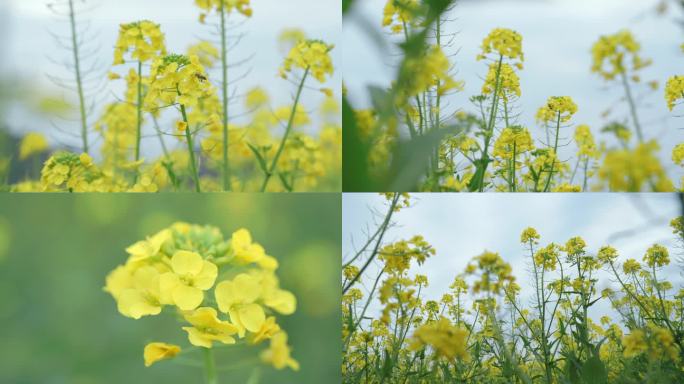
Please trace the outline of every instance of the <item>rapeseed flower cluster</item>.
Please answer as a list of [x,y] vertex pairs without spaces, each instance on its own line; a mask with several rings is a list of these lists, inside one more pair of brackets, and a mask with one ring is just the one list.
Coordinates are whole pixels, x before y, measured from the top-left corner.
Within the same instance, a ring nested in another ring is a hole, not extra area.
[[[277,276],[278,260],[266,253],[265,249],[253,240],[248,229],[238,229],[226,240],[218,228],[179,222],[127,247],[128,258],[125,263],[117,267],[107,276],[105,289],[116,301],[119,314],[134,319],[159,315],[164,311],[174,314],[185,324],[181,327],[191,345],[209,350],[218,344],[244,344],[256,347],[269,340],[270,346],[261,352],[262,360],[278,369],[289,368],[296,370],[300,367],[291,356],[286,334],[277,323],[277,315],[290,315],[296,311],[296,298],[292,293],[281,288]],[[145,365],[149,366],[158,361],[171,358],[183,352],[178,346],[157,342],[146,345],[144,353]]]

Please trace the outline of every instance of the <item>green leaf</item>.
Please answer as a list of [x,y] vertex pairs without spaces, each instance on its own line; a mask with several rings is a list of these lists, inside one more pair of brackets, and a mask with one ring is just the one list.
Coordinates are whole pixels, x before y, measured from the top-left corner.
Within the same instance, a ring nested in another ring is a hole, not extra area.
[[602,384],[607,383],[608,377],[608,373],[606,368],[604,364],[597,355],[594,355],[585,362],[582,367],[582,372],[581,376],[584,383],[589,384]]
[[387,179],[388,182],[384,190],[395,192],[414,192],[418,190],[418,184],[421,178],[424,176],[429,164],[430,159],[433,153],[438,147],[443,139],[450,134],[455,134],[460,131],[452,127],[447,127],[442,129],[430,131],[428,134],[417,137],[411,140],[399,143],[393,155],[393,159]]
[[368,192],[376,190],[369,176],[368,161],[369,154],[371,149],[361,137],[357,124],[355,112],[348,100],[344,97],[343,102],[343,189],[346,192]]
[[286,175],[285,175],[282,173],[278,173],[279,178],[284,186],[288,192],[292,192],[293,189],[291,185],[287,180]]
[[265,160],[260,152],[258,148],[249,143],[247,143],[247,144],[250,149],[254,154],[258,161],[260,167],[265,174],[269,174],[268,167]]

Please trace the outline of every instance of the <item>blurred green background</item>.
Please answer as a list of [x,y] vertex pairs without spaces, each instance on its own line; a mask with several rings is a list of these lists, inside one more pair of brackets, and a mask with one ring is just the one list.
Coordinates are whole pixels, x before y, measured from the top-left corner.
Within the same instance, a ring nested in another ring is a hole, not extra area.
[[[0,197],[0,383],[203,383],[203,368],[183,365],[181,361],[168,360],[146,369],[143,364],[143,347],[149,341],[163,341],[189,347],[185,333],[171,313],[134,320],[119,315],[114,300],[102,290],[106,274],[126,259],[125,247],[177,221],[218,226],[226,237],[241,227],[249,229],[255,240],[280,261],[279,274],[283,288],[293,291],[298,299],[298,309],[293,316],[280,316],[278,321],[289,334],[294,356],[301,364],[300,372],[278,371],[261,363],[228,371],[219,371],[220,383],[245,383],[258,377],[258,383],[328,383],[340,381],[340,324],[341,196],[336,194],[306,194],[284,195],[230,194],[205,195],[185,194],[161,195],[128,195],[7,195]],[[217,366],[234,366],[258,356],[258,350],[225,347],[216,349]],[[202,362],[201,350],[182,356]]]

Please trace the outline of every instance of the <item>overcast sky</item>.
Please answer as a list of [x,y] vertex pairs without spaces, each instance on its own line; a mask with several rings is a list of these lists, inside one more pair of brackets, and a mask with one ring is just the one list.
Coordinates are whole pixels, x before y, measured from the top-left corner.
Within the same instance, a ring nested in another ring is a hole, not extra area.
[[[271,92],[274,107],[291,103],[294,85],[277,77],[278,70],[286,53],[278,50],[278,37],[283,29],[296,27],[304,30],[309,37],[321,39],[338,46],[332,53],[334,64],[340,65],[342,52],[339,48],[341,33],[341,11],[338,0],[256,0],[252,2],[254,16],[231,33],[246,33],[241,43],[231,54],[230,62],[237,62],[254,55],[246,67],[231,69],[232,76],[236,77],[251,67],[248,76],[239,83],[238,94],[258,85]],[[52,13],[45,7],[49,0],[3,0],[0,4],[0,15],[4,11],[8,16],[9,24],[2,27],[6,50],[0,65],[6,75],[23,78],[35,86],[48,91],[55,91],[45,74],[61,73],[59,68],[50,59],[62,62],[70,57],[68,53],[55,45],[50,32],[66,35],[68,31],[68,24],[57,21]],[[96,44],[100,46],[98,58],[102,61],[101,71],[106,72],[113,60],[113,47],[118,35],[119,24],[145,19],[160,23],[170,52],[185,52],[188,46],[202,39],[217,39],[211,34],[212,26],[198,24],[200,9],[194,5],[194,0],[87,0],[86,3],[96,5],[93,10],[82,15],[92,23],[92,31],[96,32]],[[35,130],[44,130],[55,136],[54,130],[36,121],[34,116],[10,115],[11,128],[18,131]],[[324,98],[318,91],[307,91],[303,98],[308,108],[313,109]],[[339,90],[341,83],[341,72],[338,68],[333,79],[324,86]],[[119,91],[116,85],[111,85],[105,95],[109,101],[115,100],[110,91]],[[313,81],[309,84],[317,89],[322,86]],[[245,18],[237,17],[236,22]],[[65,121],[60,125],[69,126]],[[150,146],[157,142],[152,140]]]
[[[387,243],[422,234],[438,253],[420,267],[414,266],[410,272],[413,277],[417,273],[427,275],[431,286],[425,291],[425,299],[439,300],[447,291],[455,276],[463,272],[470,259],[486,250],[500,253],[503,259],[512,265],[517,281],[521,286],[524,304],[534,290],[529,285],[529,257],[519,242],[521,231],[530,226],[536,228],[541,236],[541,246],[550,243],[564,244],[570,237],[581,236],[586,242],[588,251],[595,254],[601,246],[610,244],[618,250],[621,262],[630,257],[641,261],[644,253],[652,244],[657,243],[670,247],[676,244],[668,222],[681,211],[674,194],[491,194],[412,194],[415,206],[401,211],[394,217],[397,224],[386,236]],[[364,234],[375,218],[370,209],[385,212],[385,198],[375,194],[348,194],[343,197],[343,256],[346,260],[365,239]],[[661,275],[670,279],[676,290],[682,284],[678,265],[671,265]],[[617,287],[606,272],[599,274],[598,289]],[[596,317],[610,312],[609,304],[602,303],[592,310]],[[366,276],[377,277],[377,262]],[[670,248],[673,261],[678,256],[679,248]],[[639,230],[627,236],[614,236],[635,229]],[[372,283],[365,279],[366,286],[371,287]]]
[[[486,62],[476,60],[483,38],[495,27],[511,28],[522,34],[526,68],[520,73],[522,97],[518,104],[521,114],[519,123],[528,127],[535,137],[541,137],[543,130],[535,124],[534,119],[537,109],[544,104],[549,96],[571,96],[580,107],[572,122],[576,124],[589,124],[596,136],[606,121],[600,117],[602,112],[618,103],[611,119],[624,120],[627,116],[627,105],[619,102],[624,93],[619,85],[610,86],[590,72],[591,62],[590,48],[599,37],[628,27],[642,45],[642,56],[654,59],[654,65],[643,71],[642,78],[647,81],[658,80],[662,89],[641,100],[640,118],[647,138],[658,138],[664,149],[663,159],[670,163],[671,148],[676,144],[684,141],[680,128],[684,128],[684,118],[673,118],[666,105],[662,87],[670,76],[684,74],[684,55],[679,47],[684,41],[684,30],[673,21],[680,13],[677,7],[666,17],[656,17],[655,7],[660,0],[470,0],[459,0],[450,17],[455,20],[447,25],[447,32],[458,32],[451,54],[459,51],[454,59],[458,72],[456,77],[466,81],[465,91],[452,97],[449,101],[451,108],[474,112],[474,108],[468,99],[481,92],[482,80],[487,71]],[[379,31],[385,0],[362,0],[350,19],[345,18],[343,33],[344,54],[343,63],[345,84],[357,106],[368,106],[366,87],[370,85],[388,86],[394,75],[392,63],[396,56],[377,48],[357,21],[360,16]],[[577,149],[573,145],[561,150],[561,157],[569,157]],[[671,174],[678,180],[682,172],[671,165]],[[561,135],[572,137],[573,130]],[[684,115],[684,109],[677,114]]]

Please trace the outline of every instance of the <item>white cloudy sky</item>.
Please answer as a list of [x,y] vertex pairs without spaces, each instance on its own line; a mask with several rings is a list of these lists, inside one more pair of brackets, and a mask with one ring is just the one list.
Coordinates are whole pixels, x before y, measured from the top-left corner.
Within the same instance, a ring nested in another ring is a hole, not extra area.
[[[682,211],[674,194],[588,194],[412,194],[416,205],[395,215],[396,226],[388,232],[386,239],[388,243],[420,234],[435,247],[437,254],[420,267],[412,267],[411,274],[421,273],[428,276],[430,283],[424,298],[439,300],[456,275],[463,272],[469,260],[487,250],[498,252],[511,265],[521,287],[523,297],[528,297],[533,291],[529,285],[529,257],[519,243],[520,233],[529,226],[536,228],[541,236],[542,246],[551,242],[563,244],[571,237],[580,236],[586,240],[588,251],[594,253],[603,245],[610,244],[620,252],[620,262],[630,258],[641,260],[646,249],[656,242],[669,247],[676,244],[668,223]],[[385,198],[376,194],[343,194],[343,257],[347,260],[365,239],[364,234],[375,218],[370,209],[384,212]],[[677,287],[683,284],[679,266],[672,265],[662,273]],[[606,273],[602,272],[599,276],[598,288],[617,287]],[[609,304],[592,308],[594,317],[610,312]],[[639,231],[628,236],[614,236],[635,229]],[[680,252],[675,246],[671,251],[674,260]],[[377,263],[371,269],[370,276],[379,271]],[[366,286],[371,287],[373,283],[366,280]]]
[[[267,89],[271,94],[275,107],[292,102],[293,85],[277,77],[278,68],[281,64],[285,53],[278,49],[278,36],[283,29],[296,27],[305,31],[309,37],[322,39],[339,47],[341,34],[341,11],[338,0],[254,0],[253,4],[254,16],[232,33],[245,33],[242,43],[231,53],[233,63],[255,55],[246,67],[233,69],[233,76],[237,76],[250,67],[252,71],[239,84],[238,94],[258,85]],[[63,35],[68,33],[68,24],[56,21],[45,5],[55,0],[3,0],[0,4],[0,20],[2,36],[0,43],[4,43],[5,49],[0,64],[0,69],[7,75],[24,79],[40,89],[50,90],[51,84],[45,74],[59,72],[59,68],[51,60],[64,61],[70,55],[55,45],[49,31]],[[167,38],[167,44],[170,52],[184,52],[187,47],[201,39],[214,38],[211,27],[198,24],[200,9],[195,6],[193,0],[87,0],[86,4],[95,4],[95,9],[84,14],[92,24],[92,30],[98,33],[96,44],[100,46],[98,58],[103,62],[102,70],[106,72],[113,59],[113,47],[117,38],[119,23],[148,19],[160,23]],[[18,114],[9,116],[11,128],[16,131],[45,130],[56,140],[62,139],[47,125],[31,116]],[[307,107],[313,109],[324,98],[318,91],[307,91],[303,97]],[[337,70],[334,79],[325,86],[338,90],[341,83],[341,71]],[[341,48],[332,51],[334,63],[341,63]],[[118,91],[117,86],[110,86],[104,95],[110,101],[114,100],[111,91]],[[60,122],[64,127],[69,127],[68,123]],[[316,88],[321,86],[311,83]]]
[[[627,115],[627,105],[618,102],[624,93],[619,86],[609,86],[590,72],[591,62],[590,48],[599,36],[629,28],[641,43],[643,56],[654,59],[654,65],[643,72],[643,80],[658,80],[662,87],[667,79],[676,74],[684,74],[684,56],[679,47],[684,41],[684,30],[673,21],[682,14],[673,7],[668,17],[658,17],[654,10],[659,0],[460,0],[451,16],[455,20],[447,26],[447,32],[458,32],[455,42],[457,77],[466,81],[465,91],[452,97],[450,105],[468,111],[474,111],[468,98],[481,92],[482,79],[486,74],[486,63],[474,60],[480,51],[481,40],[495,27],[515,29],[524,37],[525,67],[521,74],[522,98],[519,103],[521,113],[520,123],[531,128],[531,132],[539,137],[543,131],[535,125],[534,117],[537,110],[549,96],[569,95],[579,104],[579,111],[572,121],[577,124],[591,124],[595,133],[607,122],[600,117],[603,111],[618,103],[613,119],[623,120]],[[345,18],[343,29],[344,56],[343,61],[345,83],[353,100],[360,106],[368,106],[366,87],[370,85],[388,86],[393,77],[392,55],[379,49],[360,26],[359,16],[380,31],[384,0],[362,0],[355,12],[356,17]],[[659,138],[667,160],[674,144],[684,141],[680,128],[684,128],[684,117],[673,118],[666,106],[662,88],[658,92],[642,99],[640,117],[647,138]],[[567,149],[575,150],[574,144]],[[682,173],[672,168],[673,173]]]

